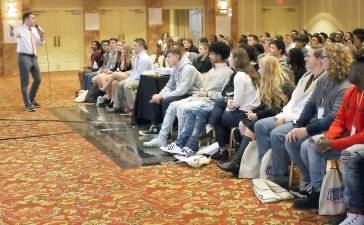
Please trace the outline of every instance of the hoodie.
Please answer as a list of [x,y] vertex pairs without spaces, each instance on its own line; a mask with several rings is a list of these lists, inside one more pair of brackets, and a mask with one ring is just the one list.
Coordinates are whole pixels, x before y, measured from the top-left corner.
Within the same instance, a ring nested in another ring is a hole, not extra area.
[[191,94],[202,86],[202,83],[200,79],[200,74],[197,69],[193,66],[187,56],[185,54],[180,61],[174,69],[170,78],[168,82],[164,88],[159,93],[164,99],[170,97],[182,96],[187,94]]

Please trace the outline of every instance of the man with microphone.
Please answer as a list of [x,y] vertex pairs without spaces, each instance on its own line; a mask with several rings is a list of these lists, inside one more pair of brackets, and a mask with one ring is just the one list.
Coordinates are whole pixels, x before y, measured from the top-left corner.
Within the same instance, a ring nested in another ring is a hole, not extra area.
[[[35,16],[30,12],[25,12],[23,15],[23,25],[16,28],[16,29],[11,25],[9,25],[9,36],[17,39],[18,67],[19,65],[20,76],[21,90],[25,107],[25,111],[30,112],[35,112],[40,106],[35,100],[36,94],[40,85],[41,80],[41,76],[38,62],[37,57],[37,49],[36,45],[44,45],[45,43],[44,33],[40,27],[35,24]],[[29,71],[31,73],[33,78],[33,83],[28,94],[29,75]]]

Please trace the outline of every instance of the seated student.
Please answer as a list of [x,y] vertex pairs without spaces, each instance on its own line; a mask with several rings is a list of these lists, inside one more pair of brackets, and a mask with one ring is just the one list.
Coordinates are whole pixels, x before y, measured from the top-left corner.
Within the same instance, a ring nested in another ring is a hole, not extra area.
[[92,78],[98,74],[104,71],[107,65],[109,58],[109,40],[105,40],[101,41],[102,62],[103,62],[102,66],[96,71],[91,71],[85,72],[84,76],[83,85],[84,90],[87,90],[91,87],[92,83]]
[[[278,59],[281,66],[282,73],[283,72],[289,74],[293,77],[293,72],[289,65],[287,63],[286,51],[285,47],[285,43],[281,40],[278,39],[273,41],[270,44],[269,53],[274,56]],[[262,57],[264,57],[264,54],[262,54],[257,58],[259,59]]]
[[193,52],[198,54],[199,53],[197,48],[193,45],[193,40],[189,38],[185,39],[184,39],[183,43],[185,48],[187,52]]
[[103,60],[103,56],[102,58],[103,53],[101,50],[101,45],[99,41],[92,41],[91,46],[91,50],[92,52],[90,58],[90,65],[83,68],[83,71],[79,71],[78,74],[79,79],[80,87],[81,90],[85,90],[84,83],[84,79],[85,73],[90,72],[94,72],[98,71],[101,66],[102,68]]
[[364,49],[360,49],[355,57],[357,61],[352,64],[352,68],[349,77],[350,82],[353,84],[346,93],[341,107],[336,116],[336,119],[325,134],[325,137],[320,139],[317,145],[318,149],[323,154],[327,154],[328,151],[341,151],[341,161],[344,186],[344,199],[345,205],[348,210],[347,218],[340,225],[360,225],[364,224],[364,165],[364,90]]
[[294,48],[290,50],[288,56],[288,63],[291,67],[293,71],[294,79],[295,84],[297,85],[302,76],[307,72],[305,71],[307,71],[305,67],[306,63],[304,54],[303,53],[300,49],[296,48]]
[[259,70],[261,77],[259,88],[261,100],[261,104],[257,107],[247,112],[245,117],[242,119],[241,130],[242,139],[238,150],[231,160],[228,162],[218,164],[218,167],[237,176],[239,171],[241,158],[250,141],[255,140],[254,124],[261,119],[275,115],[280,112],[287,103],[291,97],[294,86],[290,76],[281,72],[280,65],[277,59],[273,56],[268,55],[260,60],[259,66]]
[[315,33],[311,38],[310,42],[310,46],[318,45],[322,45],[323,43],[322,37],[317,33]]
[[340,43],[334,43],[325,45],[322,57],[323,59],[322,63],[323,67],[328,73],[320,77],[318,81],[317,86],[308,102],[306,104],[298,120],[294,123],[293,128],[286,136],[285,147],[292,160],[300,170],[304,180],[304,184],[312,186],[312,191],[307,197],[306,201],[295,201],[294,208],[318,208],[319,198],[321,183],[320,179],[311,180],[309,167],[304,162],[307,158],[303,159],[301,154],[306,157],[304,154],[312,141],[317,139],[317,135],[326,131],[335,118],[335,115],[341,104],[345,92],[350,84],[347,78],[349,74],[350,66],[352,60],[350,51],[347,47]]
[[[265,153],[271,148],[272,150],[272,173],[273,179],[280,177],[284,177],[288,172],[288,168],[289,158],[287,153],[284,148],[285,135],[294,127],[292,122],[298,119],[305,105],[311,96],[312,93],[316,86],[318,78],[324,74],[324,70],[322,68],[322,48],[318,46],[313,46],[309,52],[306,65],[308,72],[301,78],[292,94],[291,98],[287,105],[283,108],[282,112],[273,117],[262,119],[256,122],[254,126],[254,131],[256,135],[256,139],[259,155],[259,159],[262,159]],[[305,187],[301,186],[302,192]]]
[[303,52],[304,56],[306,57],[308,52],[309,46],[308,47],[309,40],[309,36],[305,34],[303,34],[299,36],[296,41],[296,45],[295,47],[299,49]]
[[[168,50],[172,48],[174,46],[174,42],[172,37],[168,37],[166,40],[166,46],[163,51],[158,51],[158,63],[160,63],[159,67],[167,67],[167,68],[171,66],[166,62],[167,54]],[[159,62],[159,57],[163,56],[161,57],[163,57],[163,61]]]
[[364,46],[364,29],[362,28],[358,28],[353,30],[353,37],[354,35],[353,43],[354,47],[358,50],[364,47],[363,44]]
[[136,38],[134,41],[133,48],[135,55],[134,60],[132,64],[132,69],[130,73],[126,73],[127,79],[120,81],[118,85],[114,101],[113,108],[109,108],[107,112],[131,112],[134,106],[135,96],[135,91],[138,86],[141,74],[145,71],[152,70],[152,63],[148,54],[146,53],[147,47],[145,40],[141,38]]
[[140,135],[145,136],[149,135],[158,134],[160,128],[160,124],[163,120],[163,118],[169,105],[173,102],[186,98],[192,95],[192,93],[198,90],[201,82],[199,78],[200,74],[184,54],[181,48],[177,47],[172,47],[174,48],[168,50],[167,55],[167,61],[170,66],[174,67],[173,72],[168,82],[165,87],[161,90],[159,94],[154,94],[149,102],[153,105],[152,110],[153,110],[152,115],[151,126],[149,130],[139,132]]
[[253,34],[249,35],[248,36],[248,40],[247,44],[253,47],[258,43],[259,43],[259,40],[257,36]]
[[[193,110],[187,111],[186,121],[183,128],[176,141],[162,149],[164,151],[174,154],[176,158],[180,160],[183,158],[194,155],[198,149],[198,141],[197,137],[203,132],[209,115],[212,110],[217,99],[226,104],[225,99],[221,99],[226,90],[233,92],[230,85],[234,85],[237,86],[236,91],[236,101],[246,102],[245,107],[249,107],[249,99],[245,99],[244,95],[249,94],[249,84],[255,90],[257,85],[254,87],[252,82],[248,79],[258,82],[259,80],[259,75],[251,64],[248,56],[244,49],[238,48],[231,51],[229,59],[229,66],[235,71],[237,71],[236,75],[231,76],[232,71],[224,68],[225,74],[222,73],[221,69],[228,66],[225,64],[221,64],[220,69],[217,69],[218,64],[213,64],[216,66],[209,73],[210,77],[206,89],[213,86],[216,86],[216,91],[215,96],[210,94],[209,99],[204,99],[205,103],[202,104],[197,108]],[[221,80],[225,77],[229,83],[221,85]],[[234,102],[238,106],[243,106],[238,102]],[[236,110],[237,115],[241,110]],[[243,84],[248,80],[246,85]],[[229,84],[232,80],[233,84]]]
[[119,66],[116,71],[111,74],[111,76],[107,77],[106,77],[105,81],[101,80],[99,80],[98,87],[99,85],[101,91],[105,93],[105,94],[100,102],[99,106],[103,106],[107,105],[107,107],[112,108],[116,93],[118,83],[123,80],[127,79],[127,74],[124,72],[129,71],[130,71],[132,67],[131,60],[132,56],[130,55],[132,54],[131,50],[126,44],[122,44],[120,47],[120,59]]
[[[113,38],[109,40],[109,46],[108,59],[107,64],[106,64],[104,69],[97,74],[97,75],[92,78],[92,82],[96,85],[99,83],[97,82],[105,81],[107,77],[115,71],[117,70],[120,56],[120,53],[118,48],[117,45],[118,40],[115,38]],[[101,88],[100,85],[99,88]]]
[[208,43],[204,42],[203,42],[199,44],[198,52],[199,50],[199,55],[193,62],[193,66],[201,73],[205,73],[209,71],[212,67],[211,60],[210,62],[208,51],[209,46]]
[[178,117],[178,133],[180,134],[183,128],[185,121],[185,112],[197,108],[203,104],[210,101],[210,98],[215,99],[222,92],[223,86],[227,84],[232,73],[231,69],[223,62],[228,56],[230,52],[230,48],[225,44],[221,42],[216,42],[211,44],[209,48],[210,59],[212,63],[216,64],[216,68],[212,69],[211,72],[215,71],[215,70],[219,72],[219,78],[220,79],[216,80],[216,76],[213,77],[214,79],[207,74],[209,78],[207,79],[206,88],[203,88],[194,93],[194,96],[188,98],[183,100],[171,103],[168,108],[165,116],[163,120],[162,127],[157,137],[148,142],[144,142],[144,147],[161,147],[167,145],[167,141],[168,135],[171,130],[176,116]]

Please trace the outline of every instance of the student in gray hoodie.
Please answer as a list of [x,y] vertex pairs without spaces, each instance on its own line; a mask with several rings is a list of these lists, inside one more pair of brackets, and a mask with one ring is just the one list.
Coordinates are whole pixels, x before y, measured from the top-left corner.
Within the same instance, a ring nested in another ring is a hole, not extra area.
[[192,64],[188,58],[184,53],[181,48],[177,47],[173,47],[167,51],[166,58],[167,61],[170,66],[175,67],[169,80],[165,87],[161,90],[159,94],[153,95],[149,103],[153,104],[153,112],[150,129],[145,131],[140,131],[139,134],[143,136],[146,136],[154,134],[158,134],[160,125],[167,109],[171,102],[177,101],[191,96],[193,92],[199,89],[201,85],[200,74],[196,68]]
[[173,103],[170,105],[168,109],[162,125],[162,128],[158,136],[149,142],[144,142],[144,147],[161,147],[167,145],[167,137],[176,115],[178,119],[179,134],[182,133],[186,116],[191,111],[200,107],[213,106],[216,99],[221,98],[223,89],[229,81],[233,72],[225,62],[230,53],[230,48],[225,43],[217,42],[210,45],[209,50],[209,57],[214,66],[206,75],[206,81],[203,87],[196,91],[193,96]]

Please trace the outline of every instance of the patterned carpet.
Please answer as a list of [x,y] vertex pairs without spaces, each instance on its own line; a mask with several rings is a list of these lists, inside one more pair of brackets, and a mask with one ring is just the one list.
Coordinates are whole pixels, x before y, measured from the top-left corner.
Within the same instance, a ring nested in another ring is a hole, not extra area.
[[[118,167],[107,157],[76,133],[71,133],[46,137],[20,138],[26,136],[73,131],[65,125],[57,123],[0,121],[0,139],[15,137],[20,139],[0,140],[0,224],[121,224],[142,224],[146,225],[163,224],[188,224],[192,225],[213,224],[220,225],[229,224],[321,224],[331,218],[318,217],[313,211],[297,211],[292,209],[290,201],[277,204],[261,204],[255,199],[249,180],[232,179],[229,174],[222,172],[212,165],[199,169],[193,169],[183,165],[164,165],[125,170]],[[0,119],[56,119],[47,111],[46,107],[65,106],[73,105],[74,92],[77,88],[77,79],[75,73],[51,74],[51,97],[50,93],[48,75],[44,76],[38,100],[44,107],[36,113],[23,113],[18,77],[0,77],[1,102]]]

